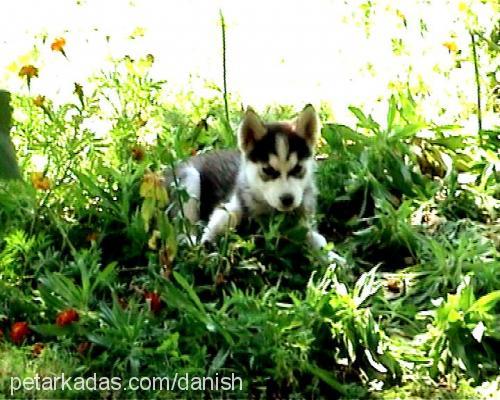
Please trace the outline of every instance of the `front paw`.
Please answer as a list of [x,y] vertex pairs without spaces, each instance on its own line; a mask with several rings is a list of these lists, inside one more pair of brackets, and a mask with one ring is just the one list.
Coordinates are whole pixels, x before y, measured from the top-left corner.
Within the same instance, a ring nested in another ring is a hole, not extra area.
[[342,264],[346,264],[346,259],[341,256],[335,252],[331,250],[330,249],[327,253],[327,260],[330,264],[335,263]]
[[177,238],[178,242],[186,245],[192,247],[192,246],[196,246],[198,243],[198,238],[196,235],[192,234],[184,234],[177,236]]
[[211,240],[207,237],[202,237],[201,241],[200,239],[200,244],[203,249],[209,253],[211,253],[217,251],[217,247],[215,241],[216,240]]
[[201,245],[204,246],[208,244],[209,243],[213,243],[213,239],[210,234],[206,231],[205,231],[202,236],[200,242]]

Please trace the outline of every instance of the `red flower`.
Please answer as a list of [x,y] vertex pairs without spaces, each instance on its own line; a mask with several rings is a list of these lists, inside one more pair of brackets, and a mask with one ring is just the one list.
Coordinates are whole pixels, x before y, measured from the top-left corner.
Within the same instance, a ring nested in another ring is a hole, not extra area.
[[143,160],[145,155],[145,150],[142,146],[138,145],[134,145],[131,149],[131,153],[132,159],[139,162]]
[[17,344],[21,344],[30,332],[27,322],[16,322],[11,326],[10,337],[13,343]]
[[145,300],[149,303],[150,310],[154,313],[156,314],[160,312],[162,308],[162,301],[159,295],[155,292],[145,292],[144,295]]
[[69,325],[79,320],[79,315],[76,310],[72,309],[68,309],[63,311],[62,311],[57,315],[56,320],[56,324],[61,327]]
[[76,351],[80,354],[83,355],[87,353],[90,348],[91,345],[90,342],[86,341],[78,344]]

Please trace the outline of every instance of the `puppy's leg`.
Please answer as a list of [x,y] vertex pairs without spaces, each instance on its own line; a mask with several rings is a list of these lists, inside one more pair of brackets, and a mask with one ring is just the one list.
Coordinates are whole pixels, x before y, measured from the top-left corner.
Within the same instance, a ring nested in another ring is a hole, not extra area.
[[200,206],[201,184],[201,178],[199,172],[193,167],[189,166],[182,169],[182,172],[179,177],[180,183],[184,186],[186,191],[190,198],[182,204],[182,208],[184,216],[193,224],[199,221]]
[[[309,244],[312,248],[316,250],[320,250],[324,248],[327,244],[326,238],[314,229],[310,229],[307,234],[307,240]],[[327,258],[329,262],[334,262],[345,263],[346,261],[345,259],[333,251],[329,250],[327,254]]]
[[324,248],[327,244],[327,242],[323,235],[322,235],[318,232],[316,230],[310,229],[307,234],[307,240],[310,246],[314,249],[318,250]]
[[[319,233],[315,228],[316,225],[313,217],[316,211],[316,189],[314,185],[307,188],[304,194],[303,206],[304,214],[309,217],[309,220],[307,221],[309,228],[307,235],[307,241],[312,248],[316,250],[321,250],[327,245],[327,241],[324,236]],[[336,253],[332,251],[328,251],[327,256],[328,261],[332,263],[333,262],[345,263],[345,259]]]
[[217,237],[219,235],[228,229],[235,228],[241,222],[242,214],[241,206],[236,195],[233,195],[228,203],[223,204],[214,210],[209,219],[209,221],[201,240],[202,243],[213,242]]
[[197,169],[191,166],[186,166],[179,172],[179,183],[186,191],[189,196],[189,200],[182,202],[181,206],[183,215],[190,223],[189,231],[185,233],[190,236],[190,241],[193,245],[197,241],[196,232],[194,225],[199,221],[200,213],[201,178]]

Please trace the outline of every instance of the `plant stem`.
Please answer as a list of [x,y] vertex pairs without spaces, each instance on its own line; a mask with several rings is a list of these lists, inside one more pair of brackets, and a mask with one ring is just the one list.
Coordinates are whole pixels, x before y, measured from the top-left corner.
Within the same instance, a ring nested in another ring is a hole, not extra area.
[[179,192],[180,188],[180,183],[176,174],[174,161],[170,160],[170,167],[172,172],[172,176],[175,187],[175,191],[177,198],[178,203],[179,201],[179,209],[181,216],[182,222],[182,226],[189,242],[190,246],[195,245],[191,237],[191,232],[186,221],[186,217],[184,211],[182,198]]
[[473,57],[475,76],[477,95],[477,106],[478,128],[479,142],[481,146],[483,145],[482,136],[482,117],[481,96],[481,92],[479,75],[478,58],[476,49],[475,32],[469,31],[470,36],[471,38]]
[[221,9],[219,13],[220,14],[220,18],[222,38],[222,51],[223,73],[223,92],[225,112],[226,122],[228,128],[230,127],[229,120],[229,112],[227,96],[227,78],[226,55],[226,35],[225,28],[226,28],[223,14]]

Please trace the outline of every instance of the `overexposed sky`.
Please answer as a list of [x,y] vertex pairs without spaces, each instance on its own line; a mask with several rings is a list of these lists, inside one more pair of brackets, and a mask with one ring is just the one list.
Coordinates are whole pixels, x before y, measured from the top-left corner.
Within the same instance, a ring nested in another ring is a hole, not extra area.
[[[188,86],[190,75],[213,81],[222,86],[221,41],[219,10],[224,11],[227,27],[228,86],[230,91],[239,95],[244,103],[259,108],[271,103],[293,104],[299,107],[309,102],[328,101],[339,121],[349,120],[348,105],[359,105],[383,119],[386,105],[377,102],[389,94],[388,84],[396,79],[406,80],[409,64],[413,70],[411,78],[414,84],[420,79],[431,86],[431,97],[427,105],[430,118],[445,119],[461,111],[463,99],[474,102],[475,91],[473,70],[471,63],[463,63],[460,69],[454,69],[456,55],[450,53],[443,43],[452,40],[468,55],[469,36],[461,20],[460,1],[435,0],[428,5],[419,0],[392,1],[377,0],[371,18],[371,35],[367,39],[360,8],[362,1],[320,0],[307,1],[233,0],[218,1],[202,0],[80,0],[26,0],[20,1],[0,0],[0,85],[14,91],[26,90],[17,74],[21,65],[31,63],[40,68],[40,77],[32,82],[32,95],[43,94],[62,101],[72,93],[74,81],[84,82],[85,78],[109,66],[110,57],[121,57],[128,54],[135,58],[150,53],[155,56],[154,77],[168,80],[172,87],[182,88]],[[49,49],[52,39],[61,36],[65,37],[68,60]],[[492,7],[487,4],[475,10],[484,24],[494,17]],[[399,57],[392,53],[392,38],[402,38],[406,49]],[[420,32],[420,17],[425,21],[429,32],[423,37]],[[130,40],[130,35],[142,30],[144,34]],[[441,118],[437,114],[443,106],[447,109]],[[47,35],[47,42],[42,46],[41,35]],[[441,71],[452,71],[448,79]],[[31,52],[36,44],[39,54]],[[407,22],[407,29],[403,25],[403,15]]]

